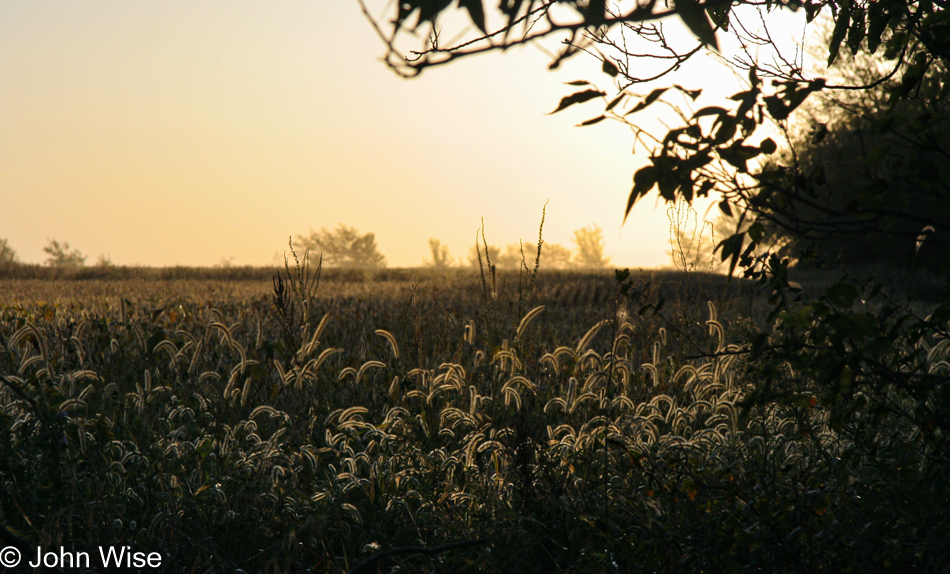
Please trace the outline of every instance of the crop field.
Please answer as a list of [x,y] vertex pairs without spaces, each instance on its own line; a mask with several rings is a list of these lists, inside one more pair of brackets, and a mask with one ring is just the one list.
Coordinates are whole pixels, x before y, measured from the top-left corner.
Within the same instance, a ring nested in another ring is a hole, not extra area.
[[[107,544],[161,555],[161,565],[147,572],[828,572],[941,571],[950,561],[950,485],[944,436],[950,340],[937,334],[905,344],[898,332],[873,358],[915,378],[878,384],[866,364],[826,365],[828,349],[843,356],[877,341],[886,319],[849,338],[839,352],[816,343],[776,361],[768,352],[787,349],[769,314],[769,292],[736,279],[698,274],[591,272],[481,275],[478,271],[386,270],[369,274],[291,267],[284,270],[111,270],[64,276],[27,270],[0,279],[0,540],[35,558],[37,547],[90,553]],[[778,317],[817,342],[813,327],[790,310]],[[852,304],[846,292],[826,305],[832,310]],[[856,325],[879,315],[854,308]]]

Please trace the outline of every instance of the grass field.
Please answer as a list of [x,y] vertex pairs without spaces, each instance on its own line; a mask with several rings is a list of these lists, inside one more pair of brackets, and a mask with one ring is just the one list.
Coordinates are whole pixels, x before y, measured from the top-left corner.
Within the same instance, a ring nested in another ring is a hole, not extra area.
[[[905,412],[934,407],[947,393],[942,382],[924,399],[899,385],[858,387],[836,400],[812,374],[808,356],[773,364],[754,347],[771,334],[767,295],[735,279],[697,274],[634,273],[621,284],[613,273],[541,273],[534,284],[515,272],[484,278],[470,271],[387,270],[373,274],[325,271],[317,286],[305,270],[290,268],[275,282],[276,269],[111,269],[59,275],[33,267],[0,277],[0,543],[8,545],[89,551],[106,544],[162,554],[161,572],[663,572],[940,571],[950,560],[946,442]],[[905,371],[946,379],[950,344],[940,337],[928,339]]]

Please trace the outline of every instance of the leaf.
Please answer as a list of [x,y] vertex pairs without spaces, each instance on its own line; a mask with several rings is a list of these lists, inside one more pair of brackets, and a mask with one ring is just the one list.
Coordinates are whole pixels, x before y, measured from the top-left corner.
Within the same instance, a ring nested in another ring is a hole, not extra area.
[[902,32],[895,32],[889,40],[885,44],[885,59],[892,60],[897,58],[907,46],[908,42],[908,37],[906,33]]
[[679,85],[674,85],[673,87],[685,94],[692,100],[694,101],[701,95],[702,91],[701,89],[689,90]]
[[624,115],[626,115],[637,112],[645,108],[656,101],[662,94],[666,92],[670,88],[658,88],[650,92],[645,99]]
[[703,108],[698,111],[693,115],[693,120],[701,117],[713,115],[722,116],[728,114],[727,110],[721,107],[713,106]]
[[615,64],[607,59],[604,59],[602,67],[603,72],[607,74],[612,77],[616,77],[619,73],[619,70]]
[[579,127],[593,125],[602,121],[607,117],[604,115],[600,115],[600,116],[590,119],[578,124]]
[[863,9],[857,9],[852,16],[851,23],[847,38],[848,47],[853,55],[857,53],[866,35],[865,17],[865,13]]
[[684,23],[697,38],[707,47],[711,48],[718,52],[719,50],[718,44],[714,30],[708,19],[705,9],[697,0],[677,0],[675,6],[676,11]]
[[523,0],[504,0],[500,2],[499,9],[501,11],[508,17],[507,27],[511,27],[521,11],[521,7],[523,3]]
[[606,0],[588,0],[586,12],[586,23],[591,26],[599,26],[604,23],[606,15]]
[[712,143],[716,145],[724,144],[734,137],[738,128],[738,123],[736,119],[727,115],[719,117],[719,127],[716,131]]
[[779,121],[787,119],[790,111],[780,97],[776,95],[764,97],[764,101],[768,112],[771,117]]
[[868,8],[868,22],[867,39],[868,51],[872,54],[876,52],[880,44],[882,34],[887,27],[889,17],[885,10],[884,2],[871,2]]
[[651,165],[642,168],[635,173],[634,178],[634,186],[629,197],[627,206],[624,215],[624,222],[636,201],[642,196],[649,192],[653,188],[656,183],[656,174],[658,167]]
[[458,0],[458,6],[467,10],[473,23],[483,34],[487,34],[487,29],[485,23],[485,15],[482,0]]
[[565,85],[578,86],[590,85],[590,82],[585,80],[578,80],[574,81],[568,82]]
[[710,5],[708,4],[704,5],[706,11],[715,26],[716,26],[724,31],[728,32],[730,23],[729,15],[733,5],[731,3],[721,3]]
[[728,200],[724,199],[718,205],[719,209],[728,217],[733,216],[730,204],[729,204]]
[[732,274],[738,262],[745,235],[744,233],[737,233],[724,240],[720,244],[722,250],[721,261],[731,258],[729,272],[730,276]]
[[771,138],[767,138],[761,142],[759,148],[762,153],[767,154],[773,154],[777,149],[777,145]]
[[593,89],[588,89],[562,98],[557,108],[548,114],[554,114],[572,105],[585,102],[595,98],[605,96],[605,92]]
[[840,46],[848,31],[850,22],[850,8],[846,5],[841,5],[835,20],[835,26],[829,44],[829,55],[827,65],[831,66],[836,59],[839,52]]
[[627,96],[627,92],[622,92],[606,106],[605,111],[609,111],[614,108],[618,104],[619,104],[622,99]]
[[760,223],[756,221],[748,230],[748,234],[751,240],[757,243],[761,243],[764,236],[765,232],[764,226]]

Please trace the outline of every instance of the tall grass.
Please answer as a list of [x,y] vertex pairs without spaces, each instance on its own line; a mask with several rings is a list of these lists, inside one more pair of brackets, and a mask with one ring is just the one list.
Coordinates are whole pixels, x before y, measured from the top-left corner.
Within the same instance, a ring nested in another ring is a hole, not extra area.
[[[57,305],[6,301],[0,313],[0,529],[5,543],[84,550],[115,543],[162,554],[165,572],[344,572],[371,558],[364,571],[489,572],[701,572],[938,570],[946,561],[948,488],[933,444],[898,408],[857,410],[846,420],[836,417],[842,405],[825,404],[819,385],[788,364],[773,367],[771,383],[794,391],[796,401],[746,401],[760,389],[767,362],[748,353],[764,322],[746,313],[758,304],[733,298],[737,284],[708,285],[701,299],[678,300],[675,282],[645,275],[538,274],[530,313],[518,305],[524,284],[513,274],[491,274],[494,307],[486,316],[481,275],[427,276],[406,282],[336,282],[300,265],[271,282],[269,292],[215,302],[214,288],[201,298],[134,299],[106,294],[93,310],[65,298]],[[916,370],[941,375],[950,359],[948,341],[931,339]],[[911,396],[896,386],[875,404],[903,405]]]

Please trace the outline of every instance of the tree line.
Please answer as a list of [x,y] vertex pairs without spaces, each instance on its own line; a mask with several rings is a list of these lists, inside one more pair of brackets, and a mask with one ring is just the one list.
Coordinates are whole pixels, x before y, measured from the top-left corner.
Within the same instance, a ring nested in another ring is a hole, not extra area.
[[[608,266],[609,258],[605,257],[603,233],[599,226],[594,225],[576,230],[573,239],[575,251],[558,244],[543,242],[540,252],[536,243],[512,244],[502,249],[493,245],[487,246],[489,260],[501,269],[517,269],[522,262],[543,252],[545,268],[559,269],[576,268],[600,268]],[[386,258],[380,251],[373,233],[362,233],[356,228],[340,224],[334,229],[323,228],[305,235],[298,235],[293,245],[309,256],[314,264],[318,262],[327,267],[350,269],[378,269],[386,267]],[[44,263],[49,267],[65,269],[85,267],[87,256],[67,243],[52,238],[43,249],[48,256]],[[448,247],[436,239],[429,239],[431,258],[423,263],[427,267],[442,269],[454,266],[456,262],[449,252]],[[0,266],[16,265],[22,262],[6,238],[0,238]],[[467,259],[468,266],[479,267],[477,250],[474,245]],[[101,255],[96,266],[112,266],[111,258]],[[222,259],[221,267],[230,267],[230,259]]]

